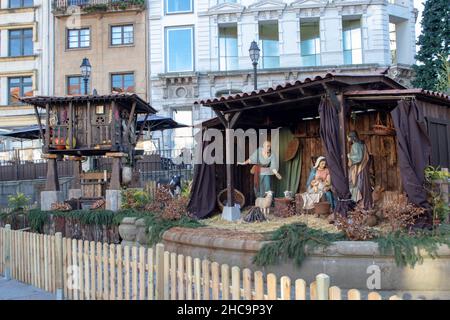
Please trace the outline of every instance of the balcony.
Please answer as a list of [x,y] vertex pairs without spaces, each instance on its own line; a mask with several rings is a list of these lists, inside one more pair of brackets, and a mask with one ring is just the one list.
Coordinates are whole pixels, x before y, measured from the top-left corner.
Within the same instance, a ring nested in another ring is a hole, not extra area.
[[52,11],[55,16],[59,16],[76,14],[79,7],[80,13],[100,13],[120,11],[125,11],[130,10],[141,11],[145,10],[146,6],[146,0],[53,0],[52,5]]

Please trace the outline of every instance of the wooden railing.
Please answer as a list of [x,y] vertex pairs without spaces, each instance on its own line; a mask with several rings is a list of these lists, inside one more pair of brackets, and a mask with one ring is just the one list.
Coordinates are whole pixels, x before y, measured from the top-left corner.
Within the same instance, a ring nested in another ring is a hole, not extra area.
[[[303,279],[292,280],[286,276],[279,278],[273,274],[264,275],[261,271],[242,270],[238,267],[181,255],[165,251],[163,244],[158,244],[154,248],[132,247],[64,238],[58,233],[52,236],[12,230],[8,226],[0,230],[0,273],[8,279],[12,278],[56,294],[57,299],[78,300],[244,300],[338,300],[344,299],[355,300],[363,299],[361,292],[355,289],[349,290],[345,296],[339,287],[330,287],[330,277],[325,274],[317,275],[316,280],[308,285]],[[367,300],[382,300],[380,294],[376,292],[369,292]],[[399,300],[399,296],[393,295],[389,300]]]

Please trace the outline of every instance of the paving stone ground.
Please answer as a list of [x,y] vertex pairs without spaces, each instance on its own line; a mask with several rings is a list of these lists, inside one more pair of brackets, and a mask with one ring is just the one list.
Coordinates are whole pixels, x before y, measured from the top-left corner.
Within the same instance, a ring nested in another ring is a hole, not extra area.
[[51,293],[46,292],[32,286],[27,285],[14,280],[6,280],[0,276],[0,300],[55,300],[55,296]]

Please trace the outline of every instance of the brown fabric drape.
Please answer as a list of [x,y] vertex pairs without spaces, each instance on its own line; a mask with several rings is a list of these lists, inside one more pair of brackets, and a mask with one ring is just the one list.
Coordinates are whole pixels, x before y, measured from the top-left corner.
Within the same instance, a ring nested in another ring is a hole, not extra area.
[[424,171],[429,162],[431,151],[431,144],[427,133],[425,121],[422,110],[421,102],[416,100],[401,100],[391,114],[397,134],[397,150],[399,166],[404,189],[410,202],[417,205],[425,208],[429,208],[426,191],[423,186],[425,181],[424,175]]
[[354,208],[355,204],[351,199],[351,194],[349,188],[349,182],[346,176],[341,159],[341,153],[342,147],[339,142],[339,127],[338,110],[334,107],[329,98],[322,98],[319,106],[320,124],[320,134],[325,151],[327,164],[329,168],[333,190],[337,198],[335,212],[340,214],[346,216],[347,212]]
[[194,170],[194,174],[190,200],[188,206],[188,210],[191,214],[200,219],[208,216],[215,210],[216,204],[216,188],[215,165],[208,165],[204,163],[195,165]]

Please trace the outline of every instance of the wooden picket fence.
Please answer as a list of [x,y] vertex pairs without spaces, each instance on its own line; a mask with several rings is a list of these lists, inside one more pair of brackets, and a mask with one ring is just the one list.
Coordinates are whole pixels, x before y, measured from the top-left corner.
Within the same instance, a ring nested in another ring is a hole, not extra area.
[[[337,300],[345,299],[354,300],[362,300],[361,292],[355,289],[349,290],[345,296],[337,286],[330,287],[330,277],[324,274],[319,274],[314,282],[309,285],[302,279],[292,280],[285,276],[278,279],[274,274],[263,275],[263,272],[240,268],[167,252],[162,244],[158,244],[154,248],[132,247],[64,238],[59,233],[54,236],[12,230],[7,226],[0,229],[0,274],[5,276],[56,294],[57,299],[78,300],[234,300]],[[370,292],[367,300],[381,300],[381,296],[376,292]],[[389,300],[400,300],[399,296],[391,296]]]

